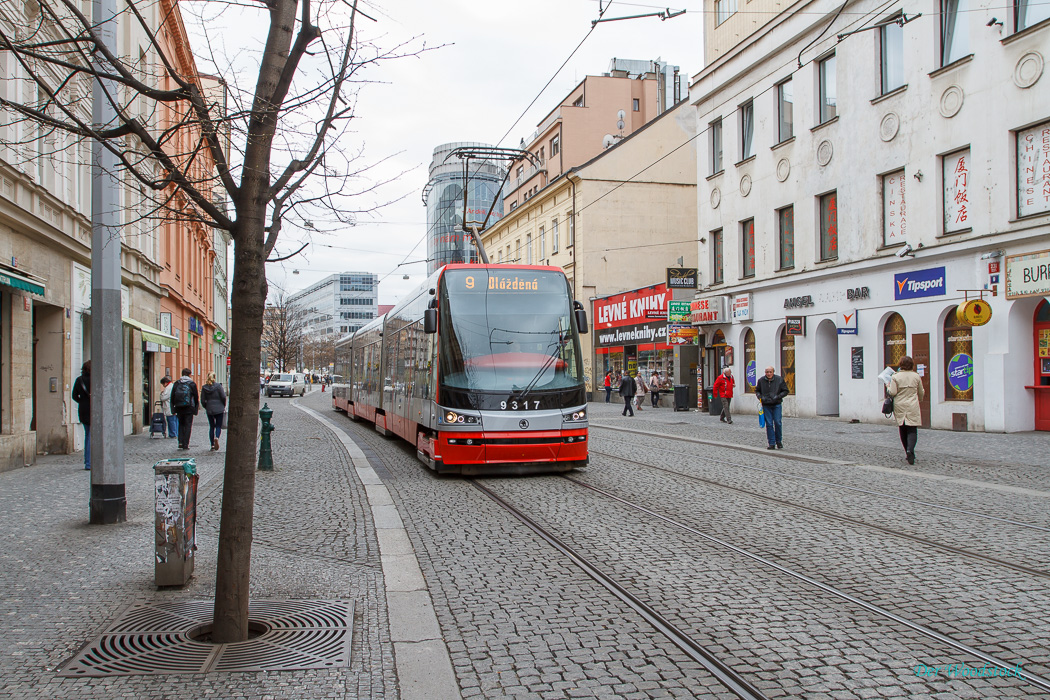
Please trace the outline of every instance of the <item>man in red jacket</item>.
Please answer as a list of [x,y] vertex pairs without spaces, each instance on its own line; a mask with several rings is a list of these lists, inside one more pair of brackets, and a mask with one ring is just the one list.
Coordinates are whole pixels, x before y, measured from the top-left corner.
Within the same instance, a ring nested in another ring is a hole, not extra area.
[[732,376],[731,368],[725,367],[721,375],[715,380],[713,390],[714,395],[721,398],[721,403],[722,407],[720,417],[720,421],[725,422],[729,424],[733,423],[730,410],[730,406],[734,391],[735,381]]

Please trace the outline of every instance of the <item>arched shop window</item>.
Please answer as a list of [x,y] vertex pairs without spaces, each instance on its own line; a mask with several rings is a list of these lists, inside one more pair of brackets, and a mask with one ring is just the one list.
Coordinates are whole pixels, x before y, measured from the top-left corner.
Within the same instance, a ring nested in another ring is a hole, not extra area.
[[951,309],[945,318],[944,323],[945,400],[973,401],[973,385],[974,365],[972,341],[972,327],[960,320],[955,309]]
[[782,328],[780,332],[780,353],[781,375],[786,384],[790,394],[795,394],[795,336],[787,335],[786,328]]
[[755,387],[757,383],[757,366],[755,336],[753,330],[747,328],[744,341],[744,370],[745,376],[744,387],[746,393],[755,393]]
[[1037,308],[1034,319],[1036,347],[1036,360],[1034,384],[1038,386],[1050,386],[1050,302],[1044,299]]
[[712,371],[719,373],[725,365],[725,360],[726,342],[724,333],[720,330],[716,330],[713,336],[712,345],[717,361]]
[[887,320],[884,329],[884,365],[897,369],[899,365],[900,358],[907,354],[906,326],[902,317],[896,313],[892,313]]

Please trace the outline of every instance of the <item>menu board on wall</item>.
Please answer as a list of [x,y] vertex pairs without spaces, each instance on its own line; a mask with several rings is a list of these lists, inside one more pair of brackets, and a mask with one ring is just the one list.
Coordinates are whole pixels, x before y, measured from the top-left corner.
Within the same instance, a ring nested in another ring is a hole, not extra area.
[[863,364],[863,347],[851,347],[851,375],[853,379],[864,379]]

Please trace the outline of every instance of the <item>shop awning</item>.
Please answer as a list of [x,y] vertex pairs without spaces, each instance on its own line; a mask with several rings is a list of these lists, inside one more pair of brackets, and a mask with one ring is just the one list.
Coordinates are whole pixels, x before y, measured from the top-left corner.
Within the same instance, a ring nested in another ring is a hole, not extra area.
[[41,296],[45,296],[46,289],[42,281],[38,282],[25,275],[6,269],[0,270],[0,285],[8,286],[12,288],[29,292]]
[[144,340],[152,342],[171,348],[177,348],[179,345],[179,340],[173,336],[166,334],[160,330],[130,318],[122,318],[123,323],[139,330],[142,334]]

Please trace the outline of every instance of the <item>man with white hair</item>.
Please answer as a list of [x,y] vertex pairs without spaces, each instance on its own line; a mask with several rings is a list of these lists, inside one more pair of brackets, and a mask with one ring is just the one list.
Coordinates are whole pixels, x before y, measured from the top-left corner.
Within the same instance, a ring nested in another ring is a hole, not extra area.
[[782,436],[782,401],[790,392],[784,380],[780,376],[776,375],[773,366],[765,368],[764,376],[759,379],[756,386],[756,395],[762,406],[768,443],[767,450],[783,449]]

